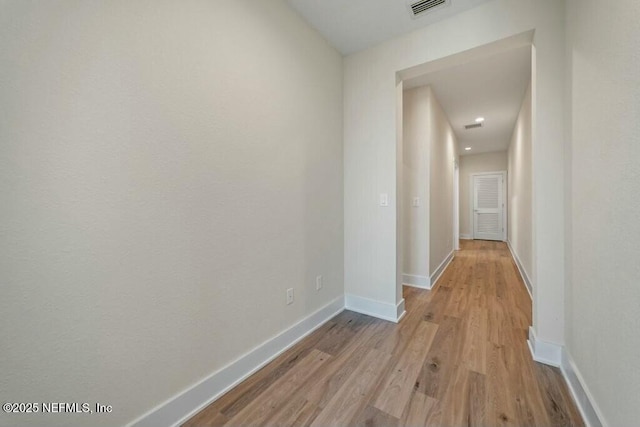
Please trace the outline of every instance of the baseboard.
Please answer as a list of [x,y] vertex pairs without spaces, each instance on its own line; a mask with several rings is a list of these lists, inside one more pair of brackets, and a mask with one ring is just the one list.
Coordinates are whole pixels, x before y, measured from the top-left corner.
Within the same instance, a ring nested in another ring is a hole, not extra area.
[[396,319],[395,323],[399,323],[406,314],[405,306],[405,302],[404,297],[400,302],[396,304]]
[[605,420],[594,399],[567,349],[563,346],[538,340],[532,327],[530,327],[528,344],[534,360],[541,363],[560,368],[561,372],[573,398],[585,423],[586,427],[607,427]]
[[431,287],[435,286],[435,285],[454,257],[455,251],[451,251],[447,256],[437,268],[431,276],[430,279]]
[[404,317],[405,312],[403,299],[396,305],[366,298],[350,294],[345,294],[345,309],[356,312],[392,322],[397,323]]
[[513,248],[510,241],[507,240],[507,244],[513,258],[529,294],[532,301],[533,301],[532,290],[532,282],[529,277],[520,260],[517,254]]
[[459,237],[462,240],[473,240],[473,236],[469,234],[460,234]]
[[585,423],[587,427],[606,427],[607,425],[603,416],[585,383],[572,358],[565,347],[562,352],[562,358],[560,368],[570,391]]
[[431,289],[431,283],[430,278],[426,276],[406,274],[402,274],[402,279],[403,285],[414,287],[422,289]]
[[171,398],[129,424],[128,427],[178,426],[235,386],[267,364],[336,315],[343,311],[345,307],[344,296],[340,296],[294,325],[250,351],[206,378]]
[[560,345],[543,341],[537,339],[534,329],[530,326],[529,331],[529,338],[528,343],[532,356],[535,361],[556,367],[560,367],[563,347]]

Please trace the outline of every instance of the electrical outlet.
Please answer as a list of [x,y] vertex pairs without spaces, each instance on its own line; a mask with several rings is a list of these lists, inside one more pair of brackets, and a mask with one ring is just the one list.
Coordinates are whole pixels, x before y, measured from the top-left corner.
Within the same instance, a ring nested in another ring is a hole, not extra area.
[[318,275],[316,278],[316,290],[318,290],[322,289],[323,285],[323,279],[322,275]]
[[293,288],[289,288],[286,292],[286,301],[287,305],[292,304],[294,301],[294,290]]

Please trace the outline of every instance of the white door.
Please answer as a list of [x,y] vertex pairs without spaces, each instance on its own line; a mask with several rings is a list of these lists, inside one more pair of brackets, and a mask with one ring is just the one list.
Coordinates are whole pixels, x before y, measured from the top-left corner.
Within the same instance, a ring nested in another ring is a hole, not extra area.
[[491,240],[504,240],[504,199],[503,188],[504,178],[502,173],[496,174],[473,175],[473,221],[474,239]]

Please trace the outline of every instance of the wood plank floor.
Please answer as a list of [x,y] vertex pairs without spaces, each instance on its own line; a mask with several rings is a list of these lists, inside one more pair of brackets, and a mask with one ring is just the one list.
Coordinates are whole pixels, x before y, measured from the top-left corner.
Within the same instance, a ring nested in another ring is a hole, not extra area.
[[184,427],[205,426],[426,426],[584,426],[559,370],[532,361],[526,341],[528,328],[531,323],[531,302],[506,245],[500,242],[462,241],[461,248],[432,291],[404,287],[407,315],[398,325],[346,310],[185,423]]

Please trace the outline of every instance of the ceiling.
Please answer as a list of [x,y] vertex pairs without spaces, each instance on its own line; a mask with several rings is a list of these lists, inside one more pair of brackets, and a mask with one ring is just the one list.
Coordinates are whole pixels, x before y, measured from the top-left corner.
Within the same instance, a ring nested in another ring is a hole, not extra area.
[[461,12],[474,7],[489,0],[450,0],[448,5],[436,8],[414,19],[410,13],[409,5],[418,0],[286,0],[296,10],[336,48],[345,55],[370,47],[387,40],[423,27]]
[[[431,85],[440,103],[448,116],[459,143],[459,153],[465,155],[504,150],[508,148],[524,95],[531,78],[531,46],[524,46],[488,56],[469,62],[418,76],[404,81],[404,88],[408,89],[420,86]],[[476,117],[485,117],[484,127],[466,130],[465,125],[475,123]],[[464,147],[472,147],[471,151],[465,151]]]
[[[523,97],[531,78],[531,33],[500,43],[460,54],[431,63],[424,64],[402,72],[405,89],[426,85],[431,85],[438,99],[448,116],[458,139],[462,155],[504,150],[508,148]],[[444,19],[490,0],[450,0],[446,6],[439,7],[415,19],[411,17],[409,5],[418,0],[286,0],[296,10],[336,48],[346,55],[369,47]],[[465,125],[474,123],[475,118],[481,116],[486,119],[482,128],[464,130]],[[465,151],[464,147],[472,147],[471,151]]]

